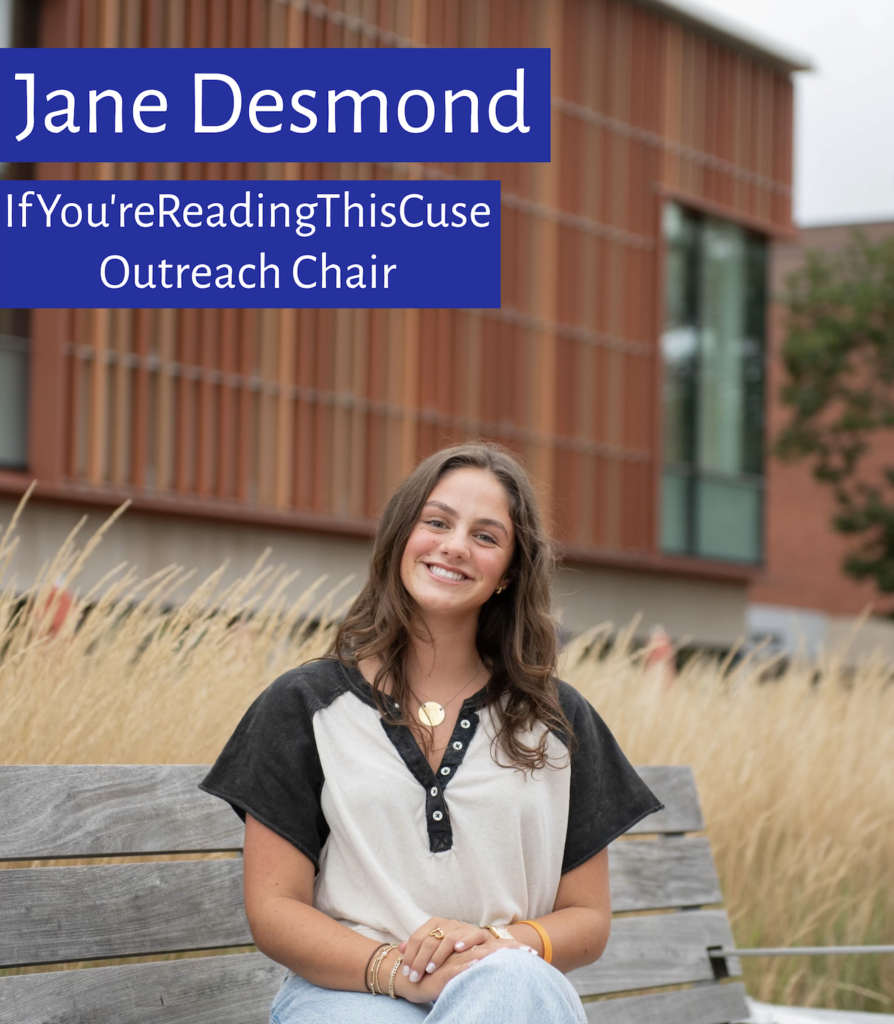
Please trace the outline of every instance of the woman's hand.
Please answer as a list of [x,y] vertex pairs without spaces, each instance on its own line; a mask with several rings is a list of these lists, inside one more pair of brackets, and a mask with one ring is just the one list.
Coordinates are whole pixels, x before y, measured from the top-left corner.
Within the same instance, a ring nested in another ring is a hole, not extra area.
[[[433,973],[423,973],[418,982],[413,982],[399,971],[395,979],[395,995],[414,1003],[423,1003],[436,1000],[449,982],[477,961],[476,946],[471,949],[449,955],[445,963]],[[380,971],[380,980],[390,976],[389,965],[393,967],[393,957],[389,956]]]
[[[404,957],[402,972],[412,983],[416,983],[442,966],[453,953],[460,953],[491,938],[491,933],[482,928],[455,920],[432,918],[414,932],[399,948]],[[429,934],[439,928],[445,936],[440,939]]]
[[[425,976],[435,974],[453,956],[465,953],[472,949],[478,951],[486,948],[488,953],[500,948],[532,948],[513,940],[497,940],[485,929],[459,921],[432,918],[413,933],[399,948],[404,957],[401,973],[414,984],[421,983]],[[439,929],[445,934],[441,940],[429,933]]]
[[[433,972],[424,973],[418,982],[413,982],[399,971],[395,981],[395,994],[413,1003],[422,1003],[436,1000],[441,994],[448,982],[486,957],[502,949],[515,948],[529,951],[535,956],[540,955],[529,946],[513,941],[493,938],[490,933],[486,933],[488,937],[485,941],[462,951],[449,954],[444,963]],[[391,974],[384,963],[380,971],[380,978],[386,978]],[[393,966],[393,958],[391,954],[386,960],[389,966]]]

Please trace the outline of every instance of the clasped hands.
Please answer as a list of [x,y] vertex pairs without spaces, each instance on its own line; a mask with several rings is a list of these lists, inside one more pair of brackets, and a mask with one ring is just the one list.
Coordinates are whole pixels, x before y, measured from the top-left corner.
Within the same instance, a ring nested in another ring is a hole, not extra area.
[[463,922],[433,917],[420,927],[404,942],[399,945],[399,951],[404,957],[395,992],[411,1002],[420,1003],[436,999],[449,981],[487,956],[501,949],[518,948],[539,955],[532,947],[513,940],[495,938],[488,930]]

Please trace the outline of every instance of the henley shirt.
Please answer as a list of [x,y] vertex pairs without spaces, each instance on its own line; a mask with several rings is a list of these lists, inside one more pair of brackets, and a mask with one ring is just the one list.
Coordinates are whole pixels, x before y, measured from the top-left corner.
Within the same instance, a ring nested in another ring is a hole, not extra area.
[[[576,742],[551,730],[547,738],[548,767],[527,773],[507,765],[493,743],[496,728],[486,687],[464,701],[438,771],[432,769],[409,728],[394,723],[397,707],[387,696],[385,717],[376,707],[371,686],[355,667],[323,658],[280,675],[251,705],[200,788],[229,802],[242,819],[248,814],[294,845],[312,861],[316,870],[312,905],[334,919],[377,941],[402,941],[433,916],[485,926],[539,917],[552,912],[562,874],[587,861],[625,831],[662,806],[626,759],[604,721],[576,689],[558,680],[558,694]],[[539,723],[519,739],[535,746],[547,728]]]

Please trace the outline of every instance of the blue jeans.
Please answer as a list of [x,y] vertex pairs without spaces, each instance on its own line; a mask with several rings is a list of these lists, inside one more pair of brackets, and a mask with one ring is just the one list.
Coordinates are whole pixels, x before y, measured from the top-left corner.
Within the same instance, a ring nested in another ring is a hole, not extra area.
[[587,1024],[583,1006],[572,985],[561,972],[528,952],[506,948],[488,956],[450,981],[435,1004],[414,1004],[401,999],[374,997],[366,993],[332,990],[316,986],[297,975],[288,975],[271,1006],[271,1024],[421,1024],[527,1024],[532,1021],[547,1024]]

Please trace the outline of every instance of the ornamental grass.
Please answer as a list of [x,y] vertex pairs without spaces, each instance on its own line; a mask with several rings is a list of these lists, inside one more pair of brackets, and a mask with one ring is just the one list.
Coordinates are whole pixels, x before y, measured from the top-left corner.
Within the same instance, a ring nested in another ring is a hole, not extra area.
[[[619,632],[606,623],[571,641],[563,653],[561,674],[595,704],[635,764],[690,764],[693,768],[736,941],[741,947],[891,943],[894,939],[894,688],[891,669],[880,660],[847,666],[840,651],[827,653],[817,661],[768,664],[758,653],[746,658],[695,655],[673,676],[665,664],[652,665],[633,641],[635,623]],[[249,704],[278,673],[325,652],[343,601],[339,586],[311,581],[297,602],[284,597],[295,576],[263,555],[247,576],[223,587],[224,567],[201,581],[176,565],[145,579],[123,564],[88,592],[77,589],[80,572],[116,516],[90,537],[75,531],[29,590],[19,588],[12,573],[18,539],[14,520],[0,537],[0,763],[210,763]],[[850,957],[793,957],[743,960],[748,993],[761,1001],[894,1013],[894,956],[870,955]]]

